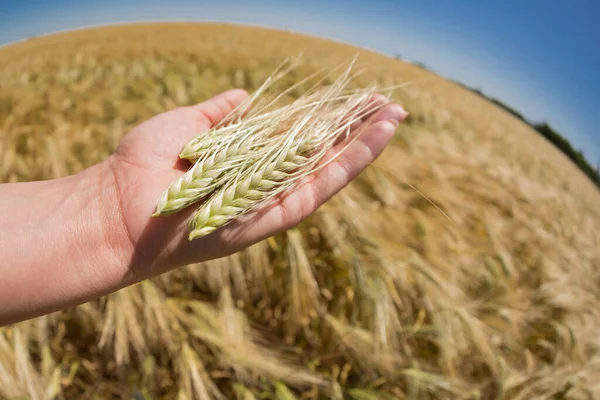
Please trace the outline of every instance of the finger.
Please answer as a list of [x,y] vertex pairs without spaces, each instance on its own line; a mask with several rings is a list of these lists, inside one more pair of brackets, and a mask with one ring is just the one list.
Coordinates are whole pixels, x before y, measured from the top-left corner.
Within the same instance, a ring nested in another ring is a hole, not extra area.
[[248,93],[242,89],[234,89],[222,93],[210,99],[191,107],[198,112],[199,123],[202,128],[207,129],[217,124],[228,114],[232,111],[243,101],[248,97]]

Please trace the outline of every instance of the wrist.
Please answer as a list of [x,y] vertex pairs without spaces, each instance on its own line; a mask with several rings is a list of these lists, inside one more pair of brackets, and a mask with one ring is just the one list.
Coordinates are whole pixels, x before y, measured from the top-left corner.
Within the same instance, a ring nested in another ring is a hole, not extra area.
[[123,218],[120,200],[119,186],[113,169],[111,165],[111,158],[94,165],[74,176],[71,189],[75,196],[74,207],[80,210],[79,216],[82,235],[79,241],[75,241],[85,252],[89,252],[87,263],[91,297],[98,297],[131,283],[127,281],[129,262],[133,253],[133,245]]

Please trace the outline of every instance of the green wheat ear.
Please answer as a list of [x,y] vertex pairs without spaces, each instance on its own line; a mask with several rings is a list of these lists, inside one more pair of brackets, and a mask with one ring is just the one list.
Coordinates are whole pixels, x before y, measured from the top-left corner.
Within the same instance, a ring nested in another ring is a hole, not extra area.
[[193,166],[169,186],[158,200],[154,216],[160,216],[172,214],[199,201],[204,201],[189,221],[189,240],[201,238],[211,233],[291,187],[295,183],[315,171],[319,163],[338,140],[348,134],[352,126],[382,105],[369,102],[376,90],[372,88],[348,90],[351,79],[352,62],[331,85],[324,86],[316,84],[304,95],[290,104],[275,107],[285,91],[269,101],[260,99],[272,83],[284,75],[277,73],[271,76],[258,90],[208,133],[195,138],[186,144],[180,153],[180,157],[194,161]]
[[[280,137],[278,141],[272,141],[264,152],[264,156],[260,159],[251,157],[252,162],[244,164],[243,168],[238,169],[236,176],[229,176],[207,201],[200,206],[189,222],[189,240],[201,238],[230,222],[235,218],[253,209],[291,187],[295,183],[313,172],[317,165],[334,145],[338,137],[367,113],[368,107],[366,102],[369,98],[363,95],[359,100],[363,108],[357,108],[355,102],[344,103],[343,113],[336,109],[328,109],[319,103],[311,112],[294,122],[289,130]],[[354,115],[348,116],[348,110],[356,110]]]
[[216,191],[214,195],[196,211],[189,222],[189,239],[191,240],[203,237],[213,232],[241,214],[251,209],[258,203],[266,199],[273,190],[286,184],[285,179],[291,176],[287,173],[299,168],[312,161],[301,155],[302,149],[297,147],[292,151],[287,151],[284,158],[260,166],[254,174],[250,171],[244,174],[241,180],[233,182],[227,182],[224,187]]

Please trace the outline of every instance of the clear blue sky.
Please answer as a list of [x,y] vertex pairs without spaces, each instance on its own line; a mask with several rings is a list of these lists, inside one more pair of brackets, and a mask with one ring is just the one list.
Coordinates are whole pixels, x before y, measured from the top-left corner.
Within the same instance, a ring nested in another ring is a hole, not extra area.
[[104,1],[44,0],[21,1],[0,0],[0,45],[30,36],[86,26],[134,21],[183,20],[240,22],[287,29],[341,40],[388,54],[398,54],[409,59],[422,62],[440,74],[479,88],[512,106],[534,121],[546,120],[564,135],[594,163],[600,164],[600,71],[600,0],[436,0],[313,1],[291,2],[260,0],[251,3],[237,0],[212,1],[188,0],[155,1],[111,0]]

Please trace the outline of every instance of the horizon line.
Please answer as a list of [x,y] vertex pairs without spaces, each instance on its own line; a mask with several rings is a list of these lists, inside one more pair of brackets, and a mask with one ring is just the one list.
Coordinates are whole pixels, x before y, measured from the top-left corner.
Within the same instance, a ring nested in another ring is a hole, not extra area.
[[[7,47],[20,44],[36,38],[44,38],[56,35],[79,31],[120,26],[126,26],[160,24],[173,24],[182,23],[214,25],[235,25],[243,27],[257,28],[271,30],[286,32],[346,45],[368,51],[422,68],[448,81],[459,85],[472,92],[476,90],[481,93],[474,93],[481,96],[490,103],[495,103],[490,99],[494,99],[520,113],[522,112],[513,107],[496,96],[492,97],[487,95],[484,91],[483,87],[470,86],[465,82],[450,77],[428,67],[423,61],[408,59],[401,56],[350,42],[342,39],[334,38],[300,30],[284,28],[272,25],[233,20],[211,19],[200,20],[196,19],[186,19],[171,18],[162,20],[147,19],[143,20],[126,20],[96,24],[84,25],[31,35],[24,38],[1,44],[0,45],[0,51]],[[525,119],[519,119],[539,134],[533,125],[536,124],[546,124],[551,127],[550,121],[544,119],[540,120],[529,119],[525,115],[521,114]],[[572,143],[568,138],[559,132],[555,131],[570,143]],[[503,109],[508,113],[504,108],[497,104],[494,104],[498,107]],[[582,149],[575,150],[582,152]],[[596,166],[600,166],[599,162]]]

